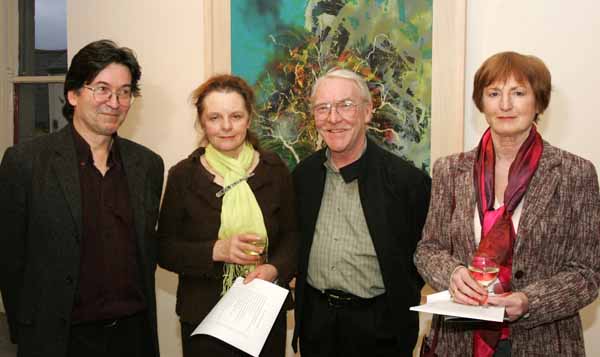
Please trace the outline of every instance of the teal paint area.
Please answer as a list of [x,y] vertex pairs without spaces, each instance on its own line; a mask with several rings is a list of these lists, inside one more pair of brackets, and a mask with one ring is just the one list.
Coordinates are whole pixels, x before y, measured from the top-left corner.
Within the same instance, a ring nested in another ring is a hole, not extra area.
[[251,85],[255,84],[260,74],[275,55],[277,49],[276,40],[272,35],[287,27],[302,27],[304,23],[304,11],[306,4],[306,0],[286,0],[282,1],[262,0],[231,0],[231,34],[232,72],[246,79]]

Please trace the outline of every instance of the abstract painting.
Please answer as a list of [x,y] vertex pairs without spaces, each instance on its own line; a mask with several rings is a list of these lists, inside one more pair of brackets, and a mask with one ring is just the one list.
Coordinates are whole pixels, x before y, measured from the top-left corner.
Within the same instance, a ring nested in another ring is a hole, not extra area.
[[428,171],[430,164],[431,80],[432,40],[432,0],[231,0],[231,34],[232,72],[245,78],[255,89],[257,97],[256,114],[252,129],[259,137],[263,147],[276,152],[293,168],[300,160],[324,146],[323,140],[319,137],[310,113],[310,91],[315,79],[334,67],[349,69],[363,75],[367,80],[374,104],[373,119],[368,128],[369,137],[386,149],[412,162],[418,167]]

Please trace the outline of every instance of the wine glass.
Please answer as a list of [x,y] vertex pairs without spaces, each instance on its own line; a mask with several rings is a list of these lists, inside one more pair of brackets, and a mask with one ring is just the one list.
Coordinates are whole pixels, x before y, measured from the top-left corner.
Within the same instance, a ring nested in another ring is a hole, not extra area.
[[473,257],[471,262],[468,267],[470,274],[477,282],[488,290],[488,292],[493,293],[493,288],[490,292],[490,287],[492,283],[496,280],[499,272],[499,266],[494,259],[486,256],[477,255]]
[[263,256],[262,259],[261,259],[254,264],[255,267],[263,263],[265,259],[264,254],[266,253],[265,249],[267,240],[266,236],[252,232],[249,232],[245,234],[257,236],[261,239],[254,241],[253,241],[249,244],[251,244],[255,246],[263,248],[263,252],[264,253],[259,253],[255,251],[251,250],[249,250],[245,251],[246,254],[254,256]]

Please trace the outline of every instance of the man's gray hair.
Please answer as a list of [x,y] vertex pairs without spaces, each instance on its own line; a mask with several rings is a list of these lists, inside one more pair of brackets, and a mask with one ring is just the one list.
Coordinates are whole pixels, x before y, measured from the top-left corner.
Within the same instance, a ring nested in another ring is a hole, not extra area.
[[317,89],[320,84],[326,79],[331,78],[341,78],[350,80],[354,82],[359,90],[361,96],[364,100],[370,104],[372,103],[372,100],[370,92],[364,77],[350,70],[346,69],[342,69],[334,68],[323,75],[316,80],[312,88],[310,99],[314,102],[314,97]]

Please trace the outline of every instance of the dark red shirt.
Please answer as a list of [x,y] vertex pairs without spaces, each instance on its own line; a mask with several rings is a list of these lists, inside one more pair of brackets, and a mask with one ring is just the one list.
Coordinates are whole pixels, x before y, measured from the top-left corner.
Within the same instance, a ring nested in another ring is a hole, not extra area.
[[119,152],[117,141],[113,140],[107,162],[108,169],[104,176],[94,165],[90,145],[73,129],[73,136],[78,158],[82,211],[82,228],[80,268],[79,282],[72,317],[73,323],[114,319],[131,315],[146,308],[142,289],[138,263],[133,215],[126,176]]

